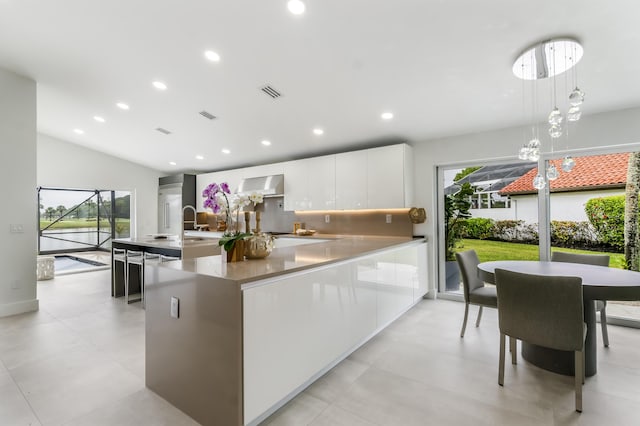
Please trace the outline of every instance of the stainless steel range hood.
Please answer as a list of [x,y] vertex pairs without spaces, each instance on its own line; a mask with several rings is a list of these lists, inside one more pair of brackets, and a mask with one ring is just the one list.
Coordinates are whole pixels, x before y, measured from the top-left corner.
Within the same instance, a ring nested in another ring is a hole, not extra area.
[[280,174],[276,175],[243,179],[239,185],[237,193],[241,195],[249,195],[254,192],[259,193],[266,197],[284,196],[284,174]]

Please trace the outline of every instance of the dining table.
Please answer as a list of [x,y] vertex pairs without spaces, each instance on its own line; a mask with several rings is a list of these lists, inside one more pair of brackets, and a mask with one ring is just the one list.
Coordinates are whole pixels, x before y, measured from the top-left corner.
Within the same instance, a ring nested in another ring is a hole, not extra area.
[[[500,269],[529,274],[552,276],[567,276],[578,277],[582,279],[584,314],[584,318],[587,328],[584,351],[585,355],[585,376],[594,376],[597,371],[597,332],[596,321],[595,300],[635,301],[640,300],[640,272],[608,267],[574,263],[539,261],[503,260],[499,261],[482,262],[478,266],[478,277],[485,282],[495,284],[494,270]],[[531,363],[547,370],[566,375],[574,375],[575,366],[573,352],[556,350],[535,345],[522,341],[522,357]]]

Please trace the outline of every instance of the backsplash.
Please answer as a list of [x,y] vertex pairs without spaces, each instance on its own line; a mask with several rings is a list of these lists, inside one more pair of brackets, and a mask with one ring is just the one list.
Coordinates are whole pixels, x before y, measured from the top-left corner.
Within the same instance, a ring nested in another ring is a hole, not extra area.
[[[408,209],[370,210],[356,210],[344,211],[340,210],[296,212],[284,210],[284,197],[278,197],[264,198],[264,203],[258,206],[262,212],[261,217],[261,230],[272,232],[293,232],[293,222],[301,222],[304,228],[316,230],[319,234],[375,235],[388,236],[413,236],[413,225],[408,214]],[[215,230],[216,216],[209,213],[206,218],[211,228]],[[241,230],[245,230],[243,214],[240,214]],[[254,216],[253,213],[251,227],[255,227]],[[387,215],[390,215],[390,223],[387,223]],[[329,218],[329,223],[325,223],[327,214]]]

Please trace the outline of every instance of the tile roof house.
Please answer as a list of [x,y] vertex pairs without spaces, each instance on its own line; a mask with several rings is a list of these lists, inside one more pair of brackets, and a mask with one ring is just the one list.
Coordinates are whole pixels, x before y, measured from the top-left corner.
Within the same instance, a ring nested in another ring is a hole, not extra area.
[[[551,195],[550,200],[550,216],[552,220],[581,221],[586,221],[587,217],[584,208],[586,202],[593,198],[624,194],[626,183],[627,170],[630,153],[609,154],[575,157],[576,164],[572,172],[564,172],[561,168],[562,159],[553,160],[553,163],[560,172],[558,179],[549,182]],[[494,199],[509,200],[499,205],[487,207],[486,203],[475,203],[471,211],[472,217],[490,218],[496,220],[522,220],[528,223],[538,223],[538,203],[537,196],[538,192],[533,186],[533,180],[538,172],[538,167],[533,167],[528,170],[522,169],[522,173],[518,178],[510,177],[511,181],[502,187],[490,188],[496,191]],[[474,175],[483,170],[481,169],[468,176],[472,180]]]
[[[553,160],[552,162],[560,172],[559,178],[550,182],[550,192],[568,192],[600,189],[625,188],[628,162],[630,153],[617,153],[601,155],[580,157],[575,158],[576,164],[571,173],[563,172],[561,168],[562,159]],[[539,169],[535,167],[500,191],[500,195],[511,195],[534,194],[538,191],[533,186],[533,180]]]

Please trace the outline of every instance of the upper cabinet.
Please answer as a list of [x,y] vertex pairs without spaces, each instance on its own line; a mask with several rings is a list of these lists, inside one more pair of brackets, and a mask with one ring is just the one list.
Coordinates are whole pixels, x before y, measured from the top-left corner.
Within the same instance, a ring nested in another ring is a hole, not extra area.
[[335,155],[328,156],[316,157],[284,163],[284,179],[285,187],[284,210],[335,210],[335,188]]
[[368,186],[367,167],[368,158],[366,150],[337,154],[335,162],[336,166],[335,180],[336,184],[336,209],[345,210],[362,209],[366,209],[368,204],[367,199],[367,190]]
[[405,144],[400,144],[366,150],[367,154],[367,209],[397,208],[410,207],[412,203],[413,161],[411,153],[411,147]]
[[336,155],[336,209],[382,209],[410,207],[412,203],[413,185],[413,160],[410,146],[405,144],[395,145],[352,152]]
[[406,144],[398,144],[389,146],[272,164],[198,175],[196,179],[197,192],[196,197],[198,210],[203,212],[201,193],[207,185],[213,182],[228,182],[233,193],[242,179],[279,174],[284,174],[284,209],[301,211],[318,210],[337,210],[380,209],[402,208],[411,207],[413,200],[413,159],[410,146]]

